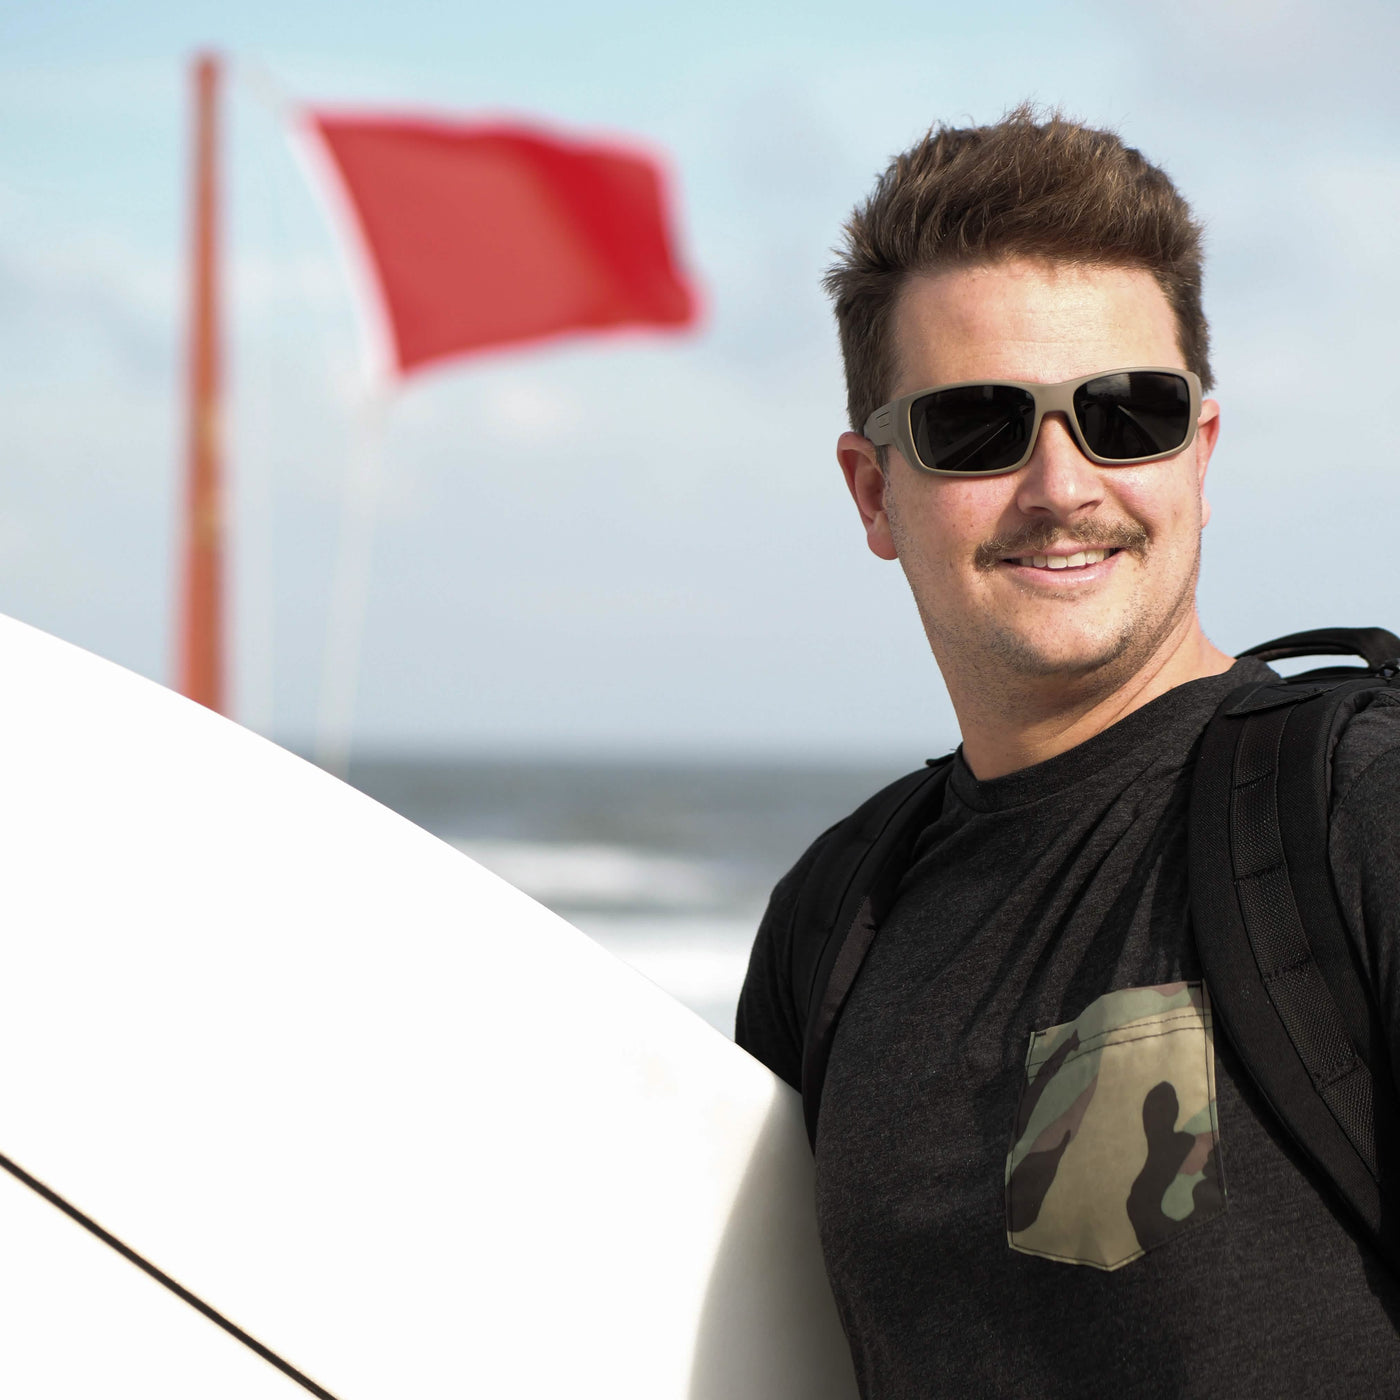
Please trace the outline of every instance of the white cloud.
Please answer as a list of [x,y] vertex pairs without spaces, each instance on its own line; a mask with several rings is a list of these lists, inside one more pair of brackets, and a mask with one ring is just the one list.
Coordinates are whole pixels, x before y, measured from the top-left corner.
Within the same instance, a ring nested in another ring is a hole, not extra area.
[[570,391],[561,384],[512,374],[492,386],[483,393],[482,430],[506,448],[525,447],[568,451],[574,447],[577,435],[585,423],[584,416]]

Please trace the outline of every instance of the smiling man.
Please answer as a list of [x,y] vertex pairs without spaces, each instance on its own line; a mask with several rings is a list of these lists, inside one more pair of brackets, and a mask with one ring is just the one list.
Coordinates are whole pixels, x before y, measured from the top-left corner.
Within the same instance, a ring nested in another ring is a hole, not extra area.
[[[1195,605],[1207,473],[1221,421],[1211,388],[1198,226],[1166,175],[1108,133],[1019,110],[991,128],[937,130],[892,163],[848,225],[846,250],[829,275],[845,360],[850,421],[836,452],[873,553],[903,567],[963,734],[879,922],[862,906],[872,937],[831,1039],[815,1134],[818,1212],[827,1266],[865,1396],[1376,1396],[1400,1393],[1400,1286],[1291,1146],[1213,1021],[1188,918],[1187,804],[1200,733],[1227,693],[1272,674],[1258,660],[1233,661],[1204,636]],[[1389,1025],[1400,1015],[1396,861],[1371,857],[1377,833],[1400,830],[1400,706],[1377,705],[1351,723],[1335,753],[1329,857],[1353,938],[1375,958]],[[776,889],[759,933],[739,1008],[737,1040],[801,1089],[809,1004],[823,1014],[801,932],[851,883],[836,864],[851,821],[822,836]]]
[[[981,779],[995,777],[1052,756],[1181,682],[1224,671],[1232,662],[1204,638],[1195,609],[1205,471],[1219,428],[1218,406],[1208,399],[1181,423],[1195,435],[1169,458],[1103,470],[1082,451],[1071,414],[1046,414],[1035,433],[1009,418],[1036,390],[1007,388],[1000,401],[980,386],[1018,380],[1046,386],[1089,378],[1080,391],[1098,392],[1100,414],[1132,414],[1134,388],[1187,410],[1194,394],[1172,310],[1152,273],[1141,267],[1104,267],[1007,254],[994,262],[915,271],[898,291],[892,327],[895,402],[910,396],[924,428],[940,411],[976,438],[954,465],[951,454],[911,466],[902,452],[891,470],[871,438],[849,431],[837,451],[875,554],[903,565],[961,724],[966,762]],[[994,453],[1021,428],[1020,469],[970,470],[970,452]],[[1168,366],[1153,376],[1104,372],[1116,366]],[[928,405],[927,386],[966,384],[966,390],[946,389]]]

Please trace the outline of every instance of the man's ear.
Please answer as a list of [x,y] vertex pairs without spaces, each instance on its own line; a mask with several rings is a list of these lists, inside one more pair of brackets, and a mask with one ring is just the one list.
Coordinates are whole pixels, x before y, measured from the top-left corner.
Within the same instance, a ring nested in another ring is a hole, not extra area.
[[838,439],[836,455],[865,528],[868,546],[873,553],[884,560],[893,560],[897,557],[885,504],[885,495],[888,488],[886,473],[881,469],[874,444],[862,435],[847,430]]
[[1204,482],[1207,468],[1217,442],[1220,428],[1220,408],[1218,402],[1212,399],[1207,399],[1202,402],[1198,423],[1196,443],[1198,481],[1202,496],[1202,526],[1209,522],[1210,506],[1204,495]]

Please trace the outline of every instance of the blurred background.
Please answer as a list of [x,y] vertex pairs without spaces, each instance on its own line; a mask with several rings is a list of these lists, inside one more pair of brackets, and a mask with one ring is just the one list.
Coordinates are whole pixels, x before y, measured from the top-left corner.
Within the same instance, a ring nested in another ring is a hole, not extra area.
[[1207,226],[1207,296],[1224,430],[1212,471],[1201,607],[1208,632],[1227,651],[1303,626],[1399,622],[1390,531],[1396,515],[1400,296],[1400,10],[1382,0],[1181,0],[1159,6],[1064,0],[1047,3],[688,4],[374,5],[358,0],[288,4],[0,2],[0,610],[171,684],[183,462],[191,55],[215,47],[230,60],[224,114],[231,706],[235,719],[302,753],[313,745],[341,501],[365,388],[364,341],[342,245],[285,135],[284,101],[526,119],[576,134],[641,142],[669,166],[681,256],[706,305],[694,332],[569,339],[448,364],[409,380],[390,398],[351,746],[350,779],[545,900],[725,1029],[766,889],[814,835],[879,784],[957,742],[952,715],[898,571],[868,555],[833,458],[845,398],[831,320],[818,284],[845,215],[889,158],[935,121],[986,122],[1026,98],[1114,128],[1170,172]]

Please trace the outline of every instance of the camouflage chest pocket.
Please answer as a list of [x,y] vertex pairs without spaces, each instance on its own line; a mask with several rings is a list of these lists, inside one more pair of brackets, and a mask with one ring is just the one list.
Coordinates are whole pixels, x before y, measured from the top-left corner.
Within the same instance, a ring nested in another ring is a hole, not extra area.
[[1210,1005],[1202,983],[1177,983],[1112,992],[1098,998],[1074,1021],[1032,1034],[1004,1182],[1008,1241],[1012,1250],[1112,1271],[1225,1209],[1220,1162]]

